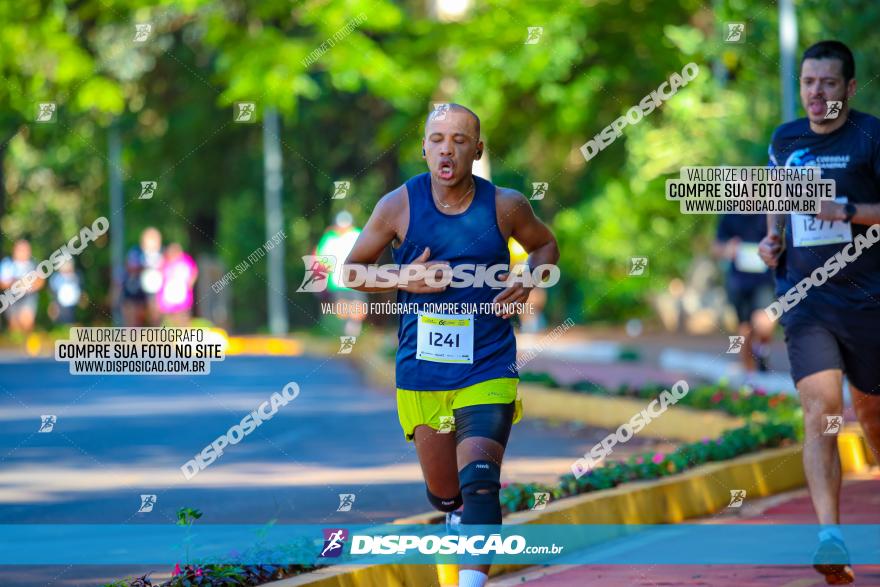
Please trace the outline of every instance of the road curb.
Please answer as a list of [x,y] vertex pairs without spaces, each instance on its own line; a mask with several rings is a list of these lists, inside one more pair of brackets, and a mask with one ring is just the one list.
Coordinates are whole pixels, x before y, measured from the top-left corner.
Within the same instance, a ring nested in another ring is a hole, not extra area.
[[274,587],[298,587],[302,586],[319,587],[390,587],[437,586],[437,567],[432,565],[347,565],[343,567],[328,567],[301,575],[265,584]]
[[[612,489],[593,492],[552,502],[544,510],[513,513],[505,518],[505,525],[528,524],[648,524],[675,523],[717,512],[728,507],[731,489],[746,489],[746,497],[764,497],[803,486],[805,481],[801,458],[802,449],[799,445],[766,450],[720,463],[705,464],[675,476],[651,481],[628,483]],[[436,585],[437,571],[434,565],[404,565],[391,564],[360,567],[331,568],[271,583],[272,587],[403,587],[413,585]],[[492,576],[510,573],[530,565],[503,565],[492,566]],[[404,519],[411,523],[416,516]]]
[[233,356],[297,356],[303,354],[304,346],[303,342],[294,338],[287,338],[267,336],[228,336],[227,342],[226,356]]

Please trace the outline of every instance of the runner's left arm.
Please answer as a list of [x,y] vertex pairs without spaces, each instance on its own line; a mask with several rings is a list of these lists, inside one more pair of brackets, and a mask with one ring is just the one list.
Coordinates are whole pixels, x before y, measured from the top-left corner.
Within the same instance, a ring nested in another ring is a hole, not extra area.
[[[880,203],[855,203],[856,213],[852,218],[851,223],[855,224],[870,225],[880,223]],[[846,220],[845,205],[837,202],[822,201],[821,204],[821,211],[816,217],[821,220]],[[880,181],[880,141],[872,140],[871,169],[875,185]]]
[[[856,213],[852,218],[851,223],[856,224],[871,225],[880,223],[880,203],[855,203]],[[817,216],[818,219],[831,221],[844,220],[846,218],[845,205],[837,202],[823,201],[821,204],[821,211]]]
[[[503,190],[499,203],[500,219],[499,226],[507,225],[510,229],[510,234],[529,254],[527,265],[530,270],[542,265],[555,265],[559,258],[559,251],[556,239],[552,232],[535,214],[527,199],[520,193],[513,190]],[[526,303],[532,288],[517,282],[508,287],[493,300],[497,303]],[[505,313],[501,317],[508,318],[513,314]]]

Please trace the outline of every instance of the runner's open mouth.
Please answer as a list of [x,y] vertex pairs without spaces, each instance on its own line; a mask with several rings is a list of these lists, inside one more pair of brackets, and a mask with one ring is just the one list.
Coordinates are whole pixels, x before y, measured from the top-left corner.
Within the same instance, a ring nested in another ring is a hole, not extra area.
[[439,178],[446,180],[453,178],[454,168],[454,164],[450,162],[445,162],[440,165],[439,170]]

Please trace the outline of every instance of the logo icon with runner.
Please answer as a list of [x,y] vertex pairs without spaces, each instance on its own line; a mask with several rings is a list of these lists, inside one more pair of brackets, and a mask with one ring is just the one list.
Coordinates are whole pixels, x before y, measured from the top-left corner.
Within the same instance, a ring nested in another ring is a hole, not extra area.
[[348,537],[348,531],[344,529],[324,529],[324,546],[318,558],[335,558],[340,556],[344,549],[344,543]]
[[36,122],[45,123],[54,122],[57,109],[56,103],[38,103],[38,109],[36,117]]
[[631,257],[631,267],[629,273],[630,276],[640,276],[644,274],[647,267],[648,261],[648,257]]
[[435,103],[432,111],[430,117],[431,120],[446,120],[446,115],[449,110],[449,103]]
[[741,507],[743,503],[746,496],[746,490],[739,489],[730,490],[730,501],[727,507],[732,508],[737,508]]
[[837,119],[841,111],[842,107],[842,101],[826,101],[826,112],[823,119]]
[[141,494],[141,505],[137,513],[147,513],[152,512],[155,505],[157,501],[157,496],[154,494]]
[[444,415],[439,417],[440,425],[436,432],[443,434],[447,434],[453,431],[455,420],[454,416],[448,416]]
[[303,281],[296,292],[307,292],[316,293],[325,291],[327,288],[329,276],[335,270],[336,260],[335,256],[326,255],[320,256],[310,255],[306,255],[302,257],[305,267],[305,273]]
[[254,102],[237,102],[233,105],[235,106],[234,115],[234,122],[239,123],[250,123],[255,122],[255,110],[256,106]]
[[550,500],[550,492],[537,492],[533,493],[534,499],[534,504],[531,509],[535,511],[544,510],[549,502]]
[[351,511],[356,497],[354,493],[348,494],[339,494],[340,503],[337,509],[337,512],[344,512]]
[[150,35],[153,26],[149,23],[145,23],[143,24],[135,24],[135,35],[132,41],[140,43],[147,41]]
[[38,430],[39,433],[48,433],[52,431],[57,420],[56,415],[41,415],[41,424]]
[[735,353],[739,353],[744,345],[745,337],[740,335],[741,336],[729,336],[729,347],[726,352],[729,354]]
[[541,40],[543,33],[543,27],[528,27],[527,38],[524,44],[537,44]]
[[549,186],[549,182],[532,182],[533,191],[529,199],[532,200],[543,200],[547,192]]
[[350,354],[356,341],[356,336],[340,336],[340,348],[337,354]]
[[744,41],[745,31],[745,23],[736,23],[732,22],[727,24],[727,32],[725,42],[732,43],[740,43]]
[[825,427],[823,431],[823,435],[837,435],[840,431],[843,425],[844,420],[842,415],[825,415]]
[[157,181],[141,181],[141,191],[139,199],[151,199],[153,196],[157,187]]
[[331,199],[344,199],[347,195],[350,189],[351,185],[351,181],[334,181],[334,192]]

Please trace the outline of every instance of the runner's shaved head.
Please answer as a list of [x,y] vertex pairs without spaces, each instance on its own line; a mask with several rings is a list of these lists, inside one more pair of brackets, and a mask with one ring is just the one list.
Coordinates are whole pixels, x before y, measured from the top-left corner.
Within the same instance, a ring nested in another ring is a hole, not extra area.
[[443,111],[454,111],[468,114],[474,119],[474,126],[476,133],[475,139],[479,141],[480,133],[480,120],[476,113],[464,106],[456,103],[444,103],[431,110],[426,119],[425,126],[426,132],[429,123],[435,118],[442,116]]

